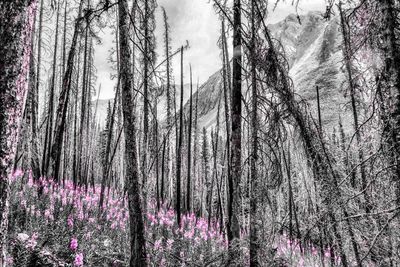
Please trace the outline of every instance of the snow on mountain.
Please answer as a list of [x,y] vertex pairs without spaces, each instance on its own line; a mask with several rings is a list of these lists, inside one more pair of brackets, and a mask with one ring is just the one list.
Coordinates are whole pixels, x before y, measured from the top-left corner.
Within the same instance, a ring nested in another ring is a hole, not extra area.
[[[320,12],[309,12],[308,14],[300,17],[301,25],[295,15],[290,15],[282,21],[273,25],[269,25],[272,35],[279,40],[284,48],[290,68],[289,74],[294,84],[296,94],[299,100],[306,101],[314,118],[317,118],[317,100],[316,87],[320,87],[320,96],[322,119],[325,131],[331,132],[333,128],[338,126],[339,116],[340,116],[346,129],[351,128],[351,122],[348,104],[349,100],[344,97],[346,86],[346,77],[344,71],[343,57],[341,48],[342,42],[339,20],[337,16],[328,21],[324,20]],[[199,92],[199,126],[208,128],[216,123],[216,118],[219,93],[222,87],[222,78],[219,71],[209,78],[207,82],[200,87]]]
[[[296,94],[299,100],[306,101],[314,118],[317,118],[317,110],[316,87],[320,87],[320,95],[322,119],[325,131],[330,132],[338,125],[339,115],[342,119],[345,128],[351,127],[351,122],[348,103],[349,99],[344,98],[347,83],[344,71],[343,57],[341,48],[342,40],[338,16],[326,21],[320,12],[309,12],[308,14],[300,17],[301,25],[296,15],[290,15],[279,23],[269,25],[272,35],[282,43],[290,66],[289,74],[293,81]],[[200,129],[204,127],[209,128],[216,124],[216,120],[219,97],[223,99],[222,88],[222,79],[221,72],[217,71],[199,88],[198,112]],[[162,94],[158,107],[158,118],[164,121],[166,114],[166,97]],[[190,88],[188,84],[184,85],[184,93],[185,113],[187,113]],[[105,118],[105,109],[101,106],[108,101],[102,101],[105,103],[99,103],[98,118]],[[179,94],[180,88],[177,84],[177,111],[179,108]],[[193,92],[194,106],[195,100],[196,85],[193,85]],[[220,114],[223,118],[223,108]]]

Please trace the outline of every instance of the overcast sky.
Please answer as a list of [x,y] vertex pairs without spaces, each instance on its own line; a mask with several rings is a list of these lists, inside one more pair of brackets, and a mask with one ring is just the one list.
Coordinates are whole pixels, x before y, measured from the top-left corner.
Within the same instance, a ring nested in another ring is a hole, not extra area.
[[[219,69],[221,64],[220,51],[217,46],[217,42],[220,32],[220,23],[210,0],[158,0],[158,6],[156,15],[157,25],[155,34],[157,44],[158,60],[164,60],[163,43],[163,29],[161,7],[165,8],[168,16],[171,29],[172,51],[174,51],[188,40],[190,45],[190,49],[185,51],[184,58],[185,77],[184,82],[189,83],[189,63],[191,63],[195,82],[198,78],[201,84]],[[98,72],[97,86],[102,85],[100,99],[104,99],[113,98],[114,92],[115,80],[110,80],[110,64],[106,61],[109,55],[109,51],[113,45],[112,39],[115,38],[106,30],[102,40],[102,44],[96,47],[95,62]],[[268,23],[275,23],[284,19],[288,14],[295,13],[295,9],[291,4],[293,0],[281,0],[276,10],[270,13],[268,19]],[[302,0],[299,7],[299,13],[302,14],[316,10],[325,11],[325,0]],[[179,58],[175,58],[173,62],[174,75],[179,82],[180,64]]]

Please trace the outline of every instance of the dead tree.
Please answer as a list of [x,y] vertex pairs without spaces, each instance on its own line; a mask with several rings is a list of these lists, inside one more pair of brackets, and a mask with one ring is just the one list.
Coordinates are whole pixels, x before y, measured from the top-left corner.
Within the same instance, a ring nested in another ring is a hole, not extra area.
[[[167,128],[168,130],[172,128],[174,124],[174,121],[172,113],[173,100],[171,84],[171,63],[170,56],[171,58],[170,36],[169,38],[170,31],[170,27],[168,23],[168,18],[164,8],[163,7],[164,29],[164,38],[165,46],[164,50],[166,61],[165,60],[166,68],[166,87],[167,115]],[[170,181],[171,171],[172,167],[171,154],[171,139],[169,133],[166,137],[166,141],[165,162],[164,159],[162,163],[166,165],[166,177],[167,181]],[[162,192],[161,197],[164,202],[164,197]],[[169,183],[169,188],[173,187],[171,183]],[[164,192],[164,190],[161,191]],[[163,183],[162,186],[163,188]]]
[[[269,78],[272,83],[268,83],[274,90],[285,105],[287,110],[294,120],[299,129],[306,153],[313,170],[314,175],[321,185],[320,194],[322,201],[323,208],[321,211],[320,219],[332,227],[333,238],[335,238],[342,261],[343,266],[348,266],[347,256],[345,252],[342,233],[339,232],[336,221],[336,216],[335,211],[338,210],[346,217],[348,216],[345,204],[342,197],[338,182],[341,180],[338,172],[334,165],[334,161],[323,140],[312,121],[307,117],[307,113],[295,99],[290,80],[288,77],[288,70],[284,66],[280,58],[268,29],[263,21],[263,28],[266,41],[269,48],[267,53],[264,56],[258,55],[259,60],[258,65],[265,75]],[[256,3],[257,12],[261,15],[258,5]],[[319,139],[314,137],[319,135]],[[350,227],[349,231],[353,231]]]
[[58,45],[59,20],[60,13],[59,6],[58,2],[57,9],[56,27],[55,34],[55,38],[53,56],[52,70],[52,74],[50,84],[50,89],[49,96],[47,113],[46,128],[45,134],[44,147],[42,161],[42,172],[48,176],[48,171],[50,159],[50,153],[53,135],[54,113],[54,104],[55,100],[54,98],[55,94],[57,57]]
[[361,130],[359,127],[359,117],[357,105],[357,97],[356,93],[357,85],[353,76],[353,68],[351,60],[352,54],[351,42],[347,27],[348,27],[348,22],[346,19],[344,11],[342,9],[342,4],[340,1],[339,6],[339,10],[341,21],[341,26],[343,38],[343,52],[349,86],[351,102],[353,117],[353,124],[356,138],[358,158],[358,162],[360,173],[361,183],[361,187],[366,203],[365,210],[368,214],[371,210],[370,197],[368,193],[367,186],[367,180],[364,161],[364,153],[361,147]]
[[27,79],[29,71],[30,56],[32,47],[31,42],[37,4],[37,0],[18,0],[14,1],[2,1],[0,4],[0,18],[2,22],[0,28],[0,66],[0,110],[0,192],[0,267],[5,265],[6,240],[8,225],[10,182],[10,177],[19,136],[19,129],[24,108],[28,86]]
[[399,29],[399,10],[395,0],[382,0],[377,3],[381,12],[379,19],[379,25],[381,25],[381,50],[383,51],[384,63],[383,69],[378,81],[378,93],[381,95],[383,111],[381,115],[384,127],[383,131],[383,136],[389,151],[389,163],[394,166],[393,175],[393,181],[395,182],[396,194],[396,204],[400,207],[400,119],[399,121],[400,113],[400,47],[398,43],[398,38],[397,33]]
[[180,99],[180,103],[179,130],[179,134],[177,148],[176,171],[176,206],[175,206],[177,214],[177,221],[179,226],[181,222],[181,168],[182,152],[183,130],[183,91],[184,86],[183,83],[183,45],[181,48],[181,82]]
[[187,179],[186,200],[186,209],[189,214],[191,210],[191,180],[191,174],[192,176],[191,169],[191,150],[192,130],[192,125],[193,95],[192,73],[192,69],[190,64],[190,90],[189,111],[189,115],[188,136],[188,152],[187,157],[188,155],[187,162]]
[[[240,212],[240,196],[241,166],[242,143],[241,139],[242,135],[242,127],[241,123],[242,109],[242,95],[241,91],[242,85],[242,68],[241,64],[242,60],[242,46],[241,23],[241,0],[234,0],[233,5],[233,50],[232,89],[231,112],[231,154],[230,152],[231,171],[228,178],[229,189],[228,200],[228,221],[227,230],[229,243],[232,244],[235,240],[239,240],[240,236],[240,229],[238,215]],[[230,262],[234,262],[237,257],[236,253],[231,252]]]
[[52,143],[51,153],[50,157],[51,163],[51,176],[54,177],[55,181],[59,181],[59,174],[61,155],[61,149],[63,142],[66,119],[66,116],[69,100],[72,83],[72,76],[76,52],[76,48],[81,24],[83,19],[81,16],[83,4],[84,0],[81,0],[79,6],[77,19],[75,21],[74,32],[69,53],[68,57],[66,70],[64,74],[61,92],[60,93],[59,101],[56,113],[55,127],[54,132],[54,139]]
[[121,80],[122,103],[125,139],[125,148],[126,168],[128,195],[128,203],[130,227],[130,244],[131,248],[130,255],[130,266],[147,266],[144,232],[145,231],[142,210],[142,205],[140,195],[138,163],[136,139],[135,121],[134,106],[134,99],[132,93],[132,69],[131,52],[129,42],[129,14],[127,0],[121,0],[118,5],[119,7],[119,19],[118,24],[119,32],[120,54],[120,67],[119,65]]
[[251,3],[251,29],[250,52],[250,56],[249,58],[251,66],[251,122],[250,120],[251,128],[251,145],[250,168],[250,244],[250,266],[253,267],[259,266],[259,243],[258,238],[259,234],[258,223],[258,205],[259,197],[257,193],[259,189],[258,182],[257,166],[258,152],[258,120],[257,116],[258,110],[257,97],[258,99],[257,86],[256,59],[256,16],[254,0]]

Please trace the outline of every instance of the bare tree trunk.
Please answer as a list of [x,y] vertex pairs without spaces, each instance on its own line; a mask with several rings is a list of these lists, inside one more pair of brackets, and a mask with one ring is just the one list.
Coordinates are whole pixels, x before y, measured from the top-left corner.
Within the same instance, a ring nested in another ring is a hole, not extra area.
[[[76,80],[76,88],[74,96],[75,96],[74,101],[74,119],[73,140],[73,156],[72,173],[73,177],[72,177],[74,185],[77,185],[78,173],[77,169],[78,169],[77,164],[77,160],[78,140],[77,141],[78,135],[78,92],[80,76],[80,57],[78,56],[77,64],[76,69],[77,67]],[[81,45],[78,49],[78,55],[79,55],[81,47]]]
[[[169,32],[170,28],[168,22],[168,18],[165,10],[163,7],[164,29],[164,38],[165,46],[164,51],[166,59],[166,87],[167,109],[167,128],[168,132],[173,127],[174,123],[173,124],[172,108],[173,102],[171,88],[171,64],[170,57],[171,53]],[[169,188],[173,187],[171,181],[172,180],[171,176],[172,170],[171,151],[171,139],[170,134],[165,135],[166,141],[165,162],[164,159],[162,163],[166,165],[165,176],[166,174],[166,180],[169,181]],[[164,203],[164,197],[165,196],[161,195],[163,199]],[[164,192],[164,190],[161,191]]]
[[26,95],[28,89],[27,76],[28,78],[31,49],[32,47],[31,42],[37,4],[37,0],[17,0],[13,1],[4,1],[0,2],[0,21],[1,19],[0,33],[0,70],[0,172],[0,266],[6,266],[6,253],[9,207],[10,179],[14,159],[19,136],[22,114],[25,105]]
[[[222,60],[223,66],[222,71],[223,79],[224,101],[225,120],[226,132],[226,159],[227,167],[226,176],[229,180],[231,176],[230,147],[230,109],[229,111],[230,103],[230,98],[229,96],[231,92],[230,71],[230,67],[229,60],[227,60],[227,44],[225,30],[225,21],[223,18],[222,23]],[[225,193],[229,196],[229,192]]]
[[[322,198],[322,204],[324,209],[321,213],[321,220],[329,224],[332,228],[333,236],[336,240],[342,261],[342,265],[346,267],[348,266],[346,251],[344,249],[342,233],[338,230],[338,226],[336,222],[336,206],[341,212],[346,213],[346,207],[342,198],[338,183],[340,177],[337,171],[332,164],[332,157],[326,147],[324,141],[306,115],[307,114],[296,101],[288,80],[287,71],[280,63],[278,56],[275,51],[275,47],[267,27],[263,21],[264,33],[272,55],[270,63],[260,64],[260,68],[268,68],[268,64],[272,64],[279,76],[279,80],[281,87],[276,92],[283,102],[287,107],[288,111],[294,119],[300,131],[300,135],[303,141],[307,157],[312,165],[314,175],[319,181],[321,185],[320,197]],[[314,137],[319,135],[319,139]],[[269,71],[264,69],[266,73]]]
[[[209,150],[208,145],[207,132],[206,128],[203,128],[203,135],[202,149],[203,171],[203,180],[201,183],[201,204],[200,215],[203,216],[205,210],[208,213],[207,216],[211,213],[211,186],[209,174]],[[205,185],[205,190],[204,188]]]
[[78,38],[79,33],[79,29],[82,19],[80,16],[82,11],[82,7],[84,0],[81,0],[78,11],[78,16],[75,22],[74,32],[68,57],[67,66],[63,79],[62,89],[60,94],[58,106],[56,113],[55,129],[54,133],[54,138],[51,151],[51,169],[52,177],[54,177],[55,181],[59,181],[59,171],[60,165],[61,149],[63,142],[66,116],[69,100],[70,93],[72,82],[72,76]]
[[213,199],[212,195],[213,195],[214,182],[215,180],[217,184],[218,202],[220,202],[220,196],[218,180],[218,169],[217,165],[218,161],[219,139],[219,127],[220,121],[221,99],[221,91],[220,91],[218,99],[217,117],[216,128],[214,134],[212,134],[212,138],[213,158],[213,172],[211,184],[211,198],[210,202],[209,207],[210,212],[209,213],[208,222],[209,226],[211,225],[212,209]]
[[258,120],[257,116],[258,108],[257,99],[258,95],[257,90],[256,63],[256,44],[255,5],[254,0],[252,0],[251,5],[251,40],[250,49],[251,75],[251,89],[252,99],[251,106],[252,104],[251,113],[251,141],[250,172],[251,175],[250,180],[250,248],[250,267],[260,266],[258,257],[259,251],[259,242],[258,237],[259,233],[258,224],[258,200],[259,202],[258,192],[259,188],[258,183],[257,165],[258,155]]
[[[198,101],[199,85],[197,85],[196,99],[195,108],[194,128],[194,135],[193,161],[193,166],[194,174],[193,178],[194,182],[198,181],[199,177],[197,174],[197,158],[198,144],[197,146],[198,138]],[[194,196],[194,189],[192,192],[192,205],[191,210],[194,210],[195,197]],[[195,186],[196,186],[195,182],[194,185]]]
[[105,163],[103,167],[103,174],[101,182],[101,190],[100,194],[99,205],[100,209],[102,209],[104,201],[104,194],[106,183],[108,180],[109,174],[112,168],[112,163],[110,160],[109,162],[112,139],[113,135],[112,137],[114,127],[115,119],[115,114],[117,109],[117,105],[119,96],[120,88],[121,77],[119,69],[118,70],[118,79],[117,86],[114,98],[113,107],[111,115],[110,122],[107,133],[106,149],[105,154]]
[[398,207],[400,204],[400,124],[399,120],[400,114],[400,48],[397,41],[396,32],[398,29],[397,19],[399,15],[399,11],[394,0],[383,0],[378,2],[382,12],[382,49],[384,53],[384,67],[379,88],[384,96],[385,106],[386,106],[385,110],[388,114],[383,114],[384,132],[384,137],[390,149],[390,163],[396,167],[393,173],[396,191],[396,202]]
[[188,166],[187,175],[187,187],[186,198],[187,196],[186,203],[186,208],[188,213],[190,213],[191,209],[191,158],[191,149],[192,129],[192,121],[193,97],[192,93],[193,95],[192,85],[193,87],[192,80],[192,69],[190,64],[190,94],[189,115],[188,136],[188,157],[187,161]]
[[183,45],[181,48],[181,78],[180,105],[180,111],[179,132],[179,136],[177,149],[176,172],[176,204],[177,220],[179,226],[181,223],[181,168],[182,152],[183,130],[183,87],[184,89],[183,82]]
[[[232,90],[231,113],[231,160],[231,171],[229,179],[228,177],[229,185],[228,216],[228,240],[231,247],[235,240],[240,238],[240,228],[238,216],[240,213],[240,196],[241,166],[241,160],[242,146],[241,139],[242,135],[241,124],[242,102],[241,104],[242,97],[241,90],[242,86],[241,82],[242,78],[242,68],[241,64],[242,60],[241,13],[241,0],[234,0],[233,5],[233,32],[233,74]],[[237,253],[232,252],[230,256],[231,262],[234,262],[237,257]]]
[[40,178],[41,176],[40,164],[39,153],[38,126],[38,105],[37,101],[38,97],[38,91],[36,85],[36,78],[34,56],[34,36],[32,36],[32,41],[30,55],[30,65],[29,84],[29,88],[27,100],[27,105],[31,106],[27,119],[28,124],[29,122],[30,135],[29,137],[30,143],[29,147],[30,151],[30,168],[33,174],[33,178],[36,180]]
[[[349,85],[351,102],[353,117],[353,123],[356,139],[357,145],[358,161],[357,165],[359,165],[361,181],[361,189],[364,193],[363,194],[366,202],[365,207],[366,214],[372,210],[370,197],[367,188],[367,181],[364,160],[364,155],[363,150],[361,147],[361,129],[359,129],[359,123],[357,106],[356,91],[357,86],[354,80],[352,71],[351,54],[351,41],[346,28],[346,24],[345,15],[342,9],[342,5],[341,1],[338,5],[341,19],[341,24],[343,39],[344,46],[343,47],[343,52],[348,79]],[[358,259],[358,264],[361,265],[361,263]]]
[[85,126],[86,118],[87,97],[87,93],[88,87],[87,89],[88,69],[88,43],[89,35],[88,30],[89,25],[86,24],[84,33],[85,35],[84,44],[83,67],[82,77],[81,96],[81,106],[80,125],[79,142],[78,165],[78,173],[79,183],[81,186],[84,178],[83,175],[84,161],[86,153],[83,150],[84,144],[87,144],[84,139],[85,131],[85,127],[87,131],[88,130]]
[[120,0],[118,5],[119,7],[119,27],[120,59],[120,66],[122,101],[123,114],[125,138],[125,147],[126,169],[128,188],[128,200],[130,224],[130,229],[131,241],[130,239],[131,250],[130,267],[139,266],[147,266],[144,232],[144,226],[142,210],[142,205],[139,190],[139,179],[135,124],[135,116],[133,112],[134,108],[134,101],[132,93],[132,80],[131,51],[129,45],[129,24],[128,5],[127,0]]
[[52,75],[50,84],[50,88],[48,104],[48,109],[47,113],[48,115],[46,125],[46,129],[44,146],[42,164],[42,173],[48,176],[48,171],[50,159],[50,155],[51,149],[53,129],[54,103],[56,76],[57,57],[58,45],[59,19],[60,14],[59,7],[59,3],[57,6],[57,13],[56,24],[55,39],[53,55]]
[[144,205],[146,206],[147,192],[147,180],[148,172],[147,168],[148,152],[148,143],[149,121],[149,104],[150,100],[149,95],[149,67],[151,63],[150,60],[150,50],[149,22],[150,18],[149,9],[149,1],[145,0],[144,13],[144,38],[143,61],[143,127],[142,160],[142,178],[143,176],[142,185],[142,189],[144,196],[145,201]]

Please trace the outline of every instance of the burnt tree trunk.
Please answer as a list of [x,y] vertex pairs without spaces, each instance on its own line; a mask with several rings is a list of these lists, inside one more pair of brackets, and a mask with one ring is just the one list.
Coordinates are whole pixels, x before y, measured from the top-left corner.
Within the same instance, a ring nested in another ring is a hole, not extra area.
[[42,173],[48,176],[48,171],[50,159],[51,146],[52,142],[53,134],[53,130],[54,104],[54,100],[56,81],[56,75],[57,57],[58,43],[59,21],[60,12],[59,9],[59,5],[58,3],[57,10],[56,27],[54,49],[53,53],[52,74],[51,78],[48,105],[47,113],[46,128],[44,146],[42,161]]
[[192,128],[192,117],[193,101],[192,93],[193,95],[193,90],[192,85],[193,87],[192,80],[192,69],[190,65],[190,90],[189,115],[188,136],[188,154],[187,165],[188,163],[187,176],[186,205],[187,212],[190,213],[191,209],[191,152]]
[[0,266],[5,266],[6,240],[8,225],[10,178],[16,151],[16,145],[18,142],[21,120],[28,88],[27,78],[29,71],[30,56],[32,47],[31,42],[37,4],[37,0],[16,0],[14,1],[4,1],[0,2],[0,17],[1,21],[0,30],[0,106],[0,254]]
[[[231,118],[231,167],[231,171],[228,178],[229,186],[228,213],[228,240],[230,244],[236,239],[240,239],[240,228],[238,216],[240,213],[240,191],[241,169],[241,162],[242,144],[241,140],[242,134],[241,118],[242,108],[241,98],[242,80],[242,52],[241,21],[241,0],[234,0],[233,7],[233,65],[232,74],[233,78],[232,83]],[[234,261],[236,257],[236,253],[231,253],[230,261]]]
[[64,74],[62,88],[60,94],[59,101],[56,113],[55,127],[54,134],[54,139],[52,143],[51,153],[50,157],[51,163],[51,172],[53,178],[54,176],[55,181],[59,181],[59,174],[62,146],[63,142],[67,111],[69,100],[72,83],[72,76],[76,52],[76,48],[78,40],[79,33],[79,29],[82,19],[80,16],[82,11],[82,7],[84,0],[81,0],[79,5],[78,16],[75,22],[74,32],[69,53],[68,57],[66,70]]
[[179,128],[179,132],[177,148],[176,172],[176,204],[177,220],[179,226],[181,222],[181,168],[182,152],[183,130],[183,75],[183,45],[181,48],[181,80],[180,103],[180,107]]
[[120,0],[118,5],[119,7],[119,21],[118,25],[119,29],[120,57],[120,73],[121,81],[122,103],[124,127],[125,139],[125,148],[126,168],[128,195],[128,203],[130,226],[130,241],[131,251],[130,266],[146,266],[146,253],[144,233],[144,224],[142,210],[142,205],[139,192],[139,178],[135,123],[136,119],[134,113],[134,101],[132,93],[132,79],[131,52],[129,44],[129,24],[128,5],[127,0]]
[[259,266],[259,261],[258,256],[259,252],[258,227],[258,179],[257,170],[258,148],[258,134],[257,111],[258,104],[257,103],[257,88],[256,65],[256,44],[255,5],[254,0],[251,1],[251,38],[250,49],[251,75],[251,119],[250,124],[251,130],[250,175],[251,175],[250,180],[250,230],[250,266],[253,267]]

